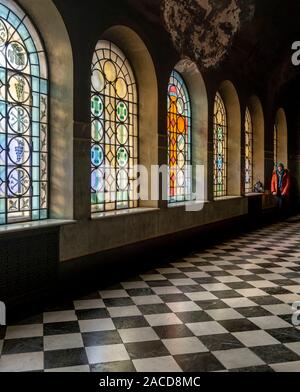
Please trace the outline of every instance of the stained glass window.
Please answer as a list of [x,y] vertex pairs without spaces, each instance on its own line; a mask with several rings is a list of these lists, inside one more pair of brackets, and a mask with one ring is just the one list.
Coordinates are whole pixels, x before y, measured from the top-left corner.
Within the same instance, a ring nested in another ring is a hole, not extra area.
[[192,192],[191,147],[191,125],[192,123],[190,98],[187,87],[182,77],[177,71],[173,71],[170,78],[168,89],[168,146],[169,168],[169,204],[190,201]]
[[92,133],[91,152],[91,197],[92,213],[134,208],[138,207],[138,200],[136,187],[138,158],[138,100],[137,87],[133,71],[128,60],[119,48],[111,42],[102,40],[98,42],[92,61],[91,106]]
[[0,6],[0,224],[47,219],[48,199],[48,87],[46,59],[44,50],[40,39],[28,16],[13,2],[1,1]]
[[252,120],[250,112],[248,108],[246,108],[245,119],[245,190],[246,194],[251,193],[253,190],[253,129]]
[[223,101],[220,94],[218,92],[215,97],[214,114],[214,196],[215,198],[227,196],[227,148],[228,142],[227,137],[228,133],[226,109]]
[[274,126],[274,141],[273,139],[274,145],[274,165],[276,166],[278,162],[278,128],[276,123]]

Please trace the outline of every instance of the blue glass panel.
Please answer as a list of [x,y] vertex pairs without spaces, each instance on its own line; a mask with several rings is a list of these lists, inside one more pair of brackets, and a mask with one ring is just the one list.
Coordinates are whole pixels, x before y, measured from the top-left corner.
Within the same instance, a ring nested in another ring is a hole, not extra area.
[[0,224],[3,225],[6,223],[5,220],[5,215],[4,214],[0,214]]
[[27,39],[25,44],[26,44],[27,51],[30,53],[35,52],[36,52],[36,48],[32,39],[30,38],[28,39]]
[[40,98],[38,93],[33,93],[33,105],[34,107],[38,107],[39,105],[39,99],[40,101],[39,97]]
[[47,210],[41,210],[40,213],[40,219],[47,219]]
[[30,35],[28,31],[24,25],[25,24],[21,24],[18,29],[18,33],[19,33],[23,41],[27,39]]
[[[33,195],[35,196],[39,196],[39,183],[37,182],[33,182],[32,186],[33,190]],[[35,197],[34,199],[36,199]]]
[[32,111],[32,120],[35,121],[39,121],[40,117],[40,113],[39,108],[33,108]]
[[32,138],[33,151],[35,152],[39,151],[39,138],[35,137]]
[[16,15],[17,14],[15,14],[11,12],[8,17],[8,21],[13,27],[17,28],[19,25],[21,21],[20,20]]
[[40,127],[39,123],[35,122],[33,122],[32,125],[32,136],[39,137],[40,131]]
[[46,80],[42,79],[41,80],[41,84],[40,86],[42,95],[43,94],[47,94],[48,92],[48,82]]
[[32,208],[37,210],[38,208],[39,210],[39,197],[33,197],[32,200]]
[[34,65],[32,65],[31,68],[31,72],[33,76],[39,77],[40,75],[40,71],[38,66]]
[[38,56],[36,53],[31,53],[29,56],[30,61],[31,65],[37,65],[37,66],[39,65],[39,61]]
[[33,77],[32,80],[32,90],[35,92],[39,92],[39,79],[35,77]]
[[32,218],[33,222],[35,220],[40,220],[40,214],[38,210],[36,211],[32,211]]
[[[32,162],[35,167],[37,165],[38,166],[40,161],[39,158],[39,153],[35,152],[33,153],[32,154]],[[40,178],[39,177],[39,176],[37,177],[33,177],[36,179]]]
[[3,19],[7,19],[8,14],[9,10],[4,5],[0,4],[0,15]]
[[5,213],[5,199],[0,199],[0,213]]

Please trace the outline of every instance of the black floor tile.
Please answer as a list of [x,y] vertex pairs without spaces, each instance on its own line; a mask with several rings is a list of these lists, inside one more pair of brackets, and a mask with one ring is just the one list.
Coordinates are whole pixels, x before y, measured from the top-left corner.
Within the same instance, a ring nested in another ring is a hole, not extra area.
[[155,295],[154,291],[150,288],[141,288],[137,289],[127,289],[127,293],[128,293],[130,297],[145,296],[151,295]]
[[179,325],[177,325],[161,326],[153,327],[154,330],[161,340],[162,339],[172,339],[177,338],[192,337],[194,336],[190,329],[188,328],[183,324]]
[[76,313],[78,320],[91,320],[108,318],[110,317],[109,312],[106,310],[108,309],[89,309],[85,310],[77,310]]
[[204,372],[218,371],[226,369],[223,366],[216,358],[213,354],[209,353],[201,353],[199,354],[192,354],[180,355],[174,356],[175,360],[184,372],[191,372],[195,373]]
[[237,319],[235,320],[231,320],[219,321],[219,325],[220,324],[227,330],[232,333],[237,332],[241,332],[259,330],[259,328],[254,324],[250,321],[246,319]]
[[229,308],[229,307],[226,303],[221,300],[206,300],[204,301],[195,301],[196,304],[200,306],[203,310],[211,310],[220,309]]
[[167,294],[165,295],[159,295],[159,296],[164,303],[169,303],[182,302],[186,302],[191,300],[185,295],[183,294]]
[[192,323],[202,322],[213,321],[213,320],[206,312],[202,311],[195,311],[191,312],[188,312],[176,313],[177,316],[182,322],[187,324]]
[[146,319],[142,316],[136,316],[132,317],[127,317],[113,318],[113,322],[114,324],[117,329],[129,329],[134,328],[149,327],[149,324]]
[[38,352],[43,351],[43,337],[35,337],[33,338],[14,339],[6,340],[4,342],[2,351],[2,355],[17,354],[23,353]]
[[151,342],[147,342],[131,343],[125,344],[125,346],[129,355],[132,360],[135,359],[152,358],[164,356],[169,356],[170,354],[166,347],[164,345],[161,341],[153,341]]
[[114,298],[110,299],[103,299],[105,306],[110,307],[118,307],[127,306],[131,306],[135,305],[132,299],[130,298]]
[[91,365],[90,368],[91,372],[108,373],[131,373],[136,372],[136,370],[132,362],[133,361],[122,361],[118,362],[104,363],[93,365]]
[[116,331],[103,331],[99,332],[83,333],[82,336],[84,344],[85,347],[98,346],[109,345],[118,344],[122,344],[122,341],[118,332]]
[[138,308],[144,316],[145,315],[160,314],[171,313],[171,311],[169,307],[165,304],[153,304],[151,305],[142,305],[138,306]]
[[199,340],[211,351],[231,350],[232,349],[244,348],[244,345],[237,339],[232,335],[228,333],[229,334],[212,335],[199,337]]
[[252,351],[258,356],[266,363],[269,364],[281,363],[288,362],[297,361],[299,360],[299,356],[293,352],[283,345],[269,345],[271,346],[256,347],[252,348]]
[[84,365],[88,364],[88,361],[85,349],[83,348],[77,348],[75,349],[62,350],[54,351],[49,351],[44,353],[44,359],[45,369],[52,369],[57,368],[77,366]]
[[268,330],[269,335],[270,334],[281,343],[285,343],[300,342],[300,331],[295,328],[296,327],[292,327],[290,328],[284,328]]
[[44,335],[46,336],[51,335],[70,334],[75,333],[79,333],[80,331],[79,324],[76,320],[71,322],[67,322],[55,323],[44,324]]
[[254,306],[256,307],[250,307],[234,309],[238,312],[247,318],[259,317],[272,316],[272,315],[270,312],[259,306]]

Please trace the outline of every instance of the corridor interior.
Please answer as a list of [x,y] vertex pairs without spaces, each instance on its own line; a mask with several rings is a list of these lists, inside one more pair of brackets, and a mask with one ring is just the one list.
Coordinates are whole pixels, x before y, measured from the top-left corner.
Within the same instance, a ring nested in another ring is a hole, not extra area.
[[243,372],[257,371],[271,372],[300,371],[300,327],[295,327],[292,320],[293,304],[300,300],[300,222],[286,221],[247,233],[211,247],[189,255],[170,264],[157,264],[157,268],[81,298],[65,302],[61,301],[52,307],[15,325],[9,325],[0,343],[1,356],[0,371],[91,372]]

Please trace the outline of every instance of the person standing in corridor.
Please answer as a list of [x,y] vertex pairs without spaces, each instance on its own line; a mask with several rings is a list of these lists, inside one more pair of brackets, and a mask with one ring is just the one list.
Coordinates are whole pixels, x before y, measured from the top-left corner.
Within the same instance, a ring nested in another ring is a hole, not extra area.
[[289,171],[285,168],[283,163],[279,163],[274,171],[272,178],[271,191],[273,195],[277,197],[277,206],[279,210],[281,216],[285,215],[287,211],[288,201],[291,185],[290,175]]

